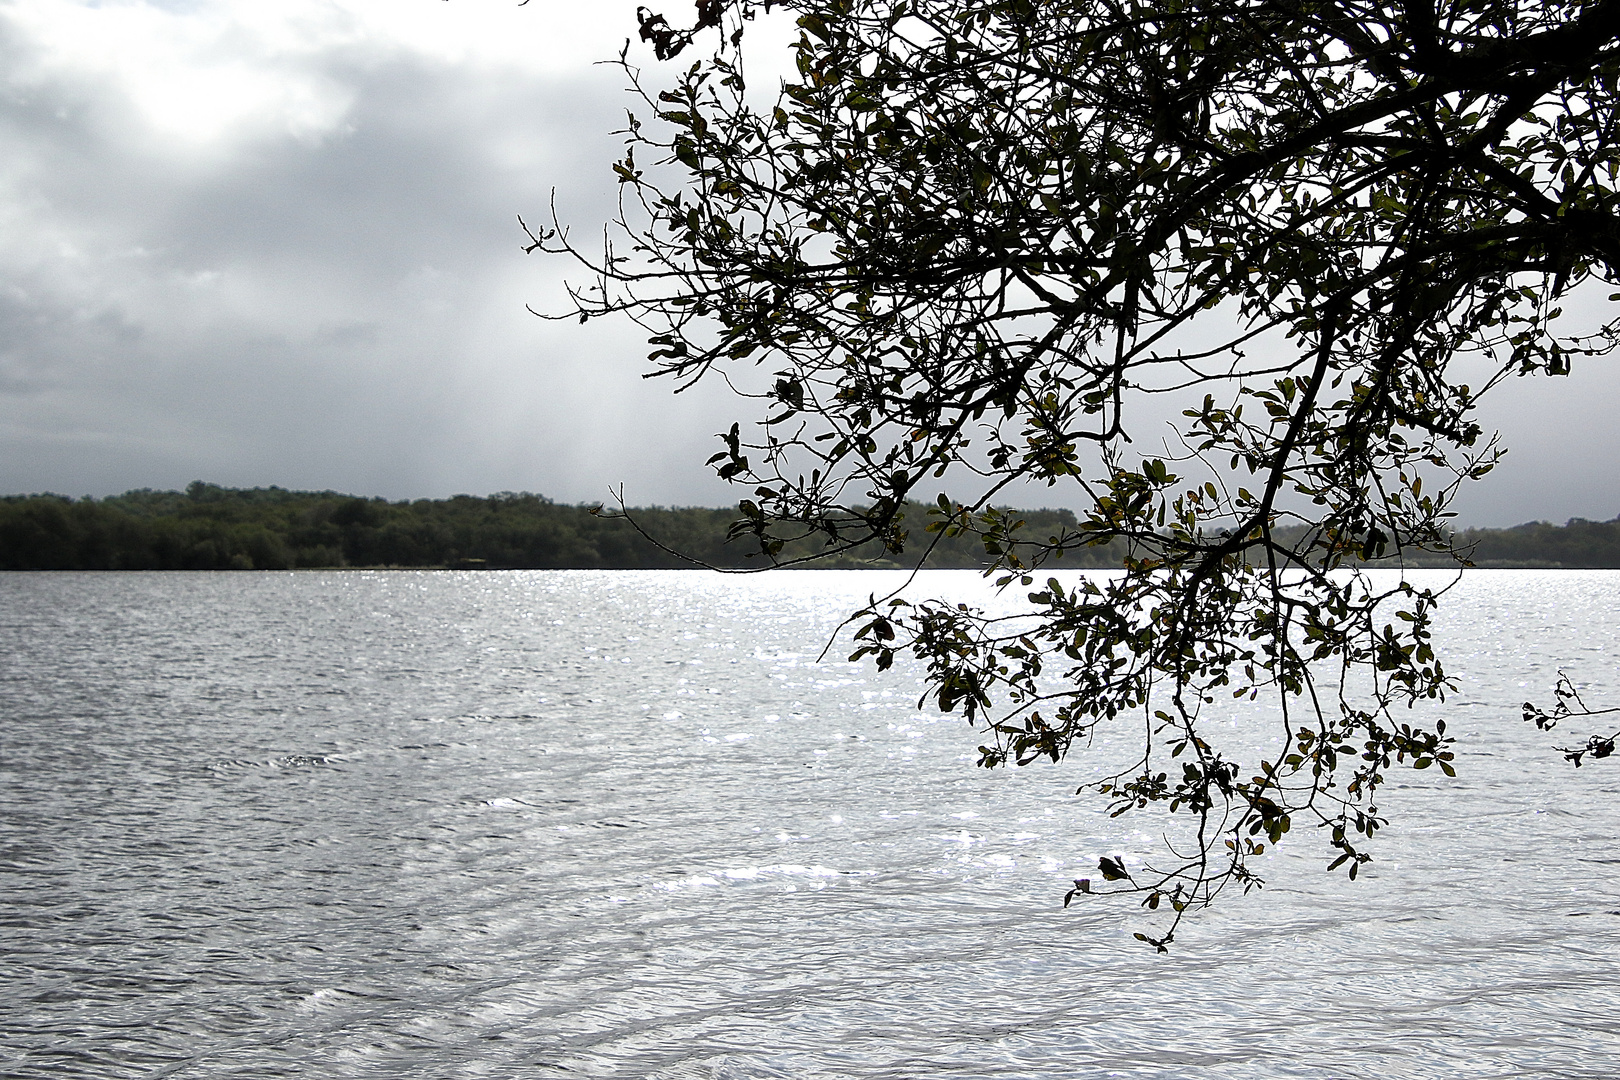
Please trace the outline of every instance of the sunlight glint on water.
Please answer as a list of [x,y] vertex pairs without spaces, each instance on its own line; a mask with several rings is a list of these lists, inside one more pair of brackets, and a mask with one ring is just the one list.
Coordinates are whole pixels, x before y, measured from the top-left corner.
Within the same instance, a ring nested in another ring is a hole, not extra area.
[[[1326,877],[1312,836],[1267,868],[1272,886],[1187,925],[1170,957],[1155,957],[1128,937],[1145,919],[1097,904],[1062,910],[1061,894],[1104,853],[1151,850],[1148,828],[1073,797],[1081,763],[994,773],[975,768],[977,738],[957,719],[917,710],[918,674],[815,659],[842,615],[899,578],[875,572],[807,572],[739,578],[680,572],[9,574],[0,583],[0,1073],[8,1077],[1166,1077],[1613,1077],[1620,1009],[1620,771],[1610,762],[1573,771],[1517,718],[1519,700],[1547,698],[1560,665],[1604,703],[1620,704],[1620,573],[1480,571],[1444,602],[1443,656],[1466,685],[1445,716],[1467,743],[1459,781],[1407,773],[1382,802],[1394,819],[1361,883]],[[991,600],[973,574],[932,572],[915,591]]]

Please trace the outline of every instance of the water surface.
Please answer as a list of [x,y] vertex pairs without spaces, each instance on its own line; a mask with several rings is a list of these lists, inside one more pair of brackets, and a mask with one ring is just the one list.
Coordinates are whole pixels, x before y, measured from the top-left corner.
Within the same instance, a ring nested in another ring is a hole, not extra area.
[[[1103,1077],[1613,1077],[1620,1001],[1620,766],[1604,761],[1574,772],[1517,718],[1521,699],[1546,699],[1560,665],[1607,703],[1620,703],[1620,572],[1477,571],[1445,602],[1444,655],[1466,690],[1446,706],[1450,730],[1468,739],[1458,781],[1408,773],[1383,802],[1393,819],[1360,883],[1329,877],[1309,836],[1268,866],[1269,888],[1185,924],[1169,957],[1132,943],[1142,915],[1096,904],[1061,909],[1062,892],[1103,853],[1149,851],[1156,838],[1074,796],[1080,764],[990,772],[975,768],[977,740],[960,720],[918,710],[916,671],[815,661],[840,616],[897,579],[877,572],[819,572],[724,578],[692,572],[0,574],[0,1073],[7,1077]],[[933,572],[919,590],[984,596],[973,574]]]

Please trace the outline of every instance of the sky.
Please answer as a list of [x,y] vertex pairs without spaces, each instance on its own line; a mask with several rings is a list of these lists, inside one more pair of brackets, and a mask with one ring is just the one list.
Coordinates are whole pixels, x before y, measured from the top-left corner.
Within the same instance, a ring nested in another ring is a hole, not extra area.
[[[191,481],[351,492],[394,499],[529,490],[566,502],[599,501],[621,485],[630,504],[727,504],[739,497],[702,465],[731,419],[750,416],[715,385],[673,397],[665,380],[644,380],[646,347],[627,325],[540,321],[526,309],[559,310],[566,266],[523,250],[518,218],[548,220],[551,203],[579,235],[592,235],[611,214],[617,189],[609,168],[629,99],[612,60],[635,28],[634,1],[454,0],[0,0],[0,493],[112,494],[136,487],[181,488]],[[1502,387],[1484,413],[1511,450],[1506,463],[1458,503],[1461,525],[1620,516],[1620,427],[1611,418],[1620,382],[1613,361],[1594,361],[1562,380],[1519,380]],[[636,42],[629,58],[653,72],[658,63]],[[1020,501],[1035,506],[1062,502],[1039,489]]]

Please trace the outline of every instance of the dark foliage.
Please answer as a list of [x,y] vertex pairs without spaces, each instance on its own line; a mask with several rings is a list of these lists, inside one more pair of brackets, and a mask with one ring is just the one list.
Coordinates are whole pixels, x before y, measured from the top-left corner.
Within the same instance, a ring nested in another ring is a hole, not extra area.
[[[371,567],[527,569],[682,568],[703,564],[730,569],[753,569],[762,563],[751,534],[732,535],[736,512],[728,509],[655,507],[630,511],[655,544],[624,518],[522,492],[396,502],[329,492],[298,492],[279,488],[233,489],[197,482],[183,492],[142,489],[99,500],[49,494],[0,496],[0,570],[191,570]],[[1608,522],[1529,523],[1508,529],[1471,529],[1457,534],[1457,543],[1481,567],[1620,568],[1619,518]],[[985,569],[996,559],[976,535],[945,538],[930,552],[929,567]],[[1040,537],[1076,527],[1075,516],[1065,510],[1004,510],[1017,533]],[[860,568],[901,566],[880,544],[872,543],[814,566]],[[1067,566],[1119,569],[1124,562],[1123,546],[1086,547],[1069,554]],[[815,544],[800,539],[784,550],[790,555],[814,551]],[[927,507],[908,504],[909,519],[928,522]]]
[[[574,568],[683,568],[700,562],[726,568],[752,568],[763,562],[753,539],[726,539],[736,511],[701,508],[651,508],[632,511],[635,522],[659,543],[651,542],[623,517],[598,515],[590,507],[562,505],[529,493],[400,502],[358,498],[333,492],[295,492],[279,488],[231,489],[195,482],[185,492],[140,490],[100,500],[43,495],[0,497],[0,569],[161,570],[272,569],[331,567]],[[930,566],[983,568],[990,561],[981,543],[964,538],[938,548]],[[1074,527],[1074,516],[1066,511],[1035,511],[1016,514],[1038,536]],[[880,543],[843,552],[829,566],[895,566]],[[1098,548],[1077,565],[1118,565],[1120,553]],[[809,550],[818,543],[800,540],[794,550]]]
[[1487,567],[1603,568],[1620,568],[1620,518],[1602,523],[1573,517],[1563,527],[1544,522],[1533,522],[1498,530],[1466,530],[1457,535],[1458,548],[1468,552],[1473,565]]
[[[784,563],[794,535],[823,535],[835,550],[879,541],[897,557],[924,545],[903,509],[942,477],[977,479],[966,499],[939,497],[928,537],[982,536],[1005,584],[1035,585],[1042,567],[1094,545],[1124,545],[1124,573],[1076,587],[1036,586],[1027,619],[997,619],[950,604],[894,598],[863,613],[858,652],[885,667],[900,650],[927,662],[934,699],[984,732],[983,765],[1061,759],[1125,723],[1143,736],[1131,763],[1101,762],[1085,785],[1124,812],[1169,814],[1161,860],[1101,867],[1105,890],[1172,910],[1162,949],[1184,911],[1260,881],[1250,859],[1302,823],[1327,841],[1329,866],[1355,877],[1382,822],[1377,792],[1397,767],[1453,772],[1451,740],[1431,709],[1455,689],[1430,639],[1438,590],[1357,573],[1362,561],[1452,559],[1449,504],[1459,487],[1488,473],[1498,452],[1475,412],[1482,393],[1614,349],[1620,325],[1601,316],[1571,327],[1561,298],[1620,284],[1620,0],[1454,0],[1396,5],[1324,0],[704,0],[695,19],[649,22],[660,59],[712,41],[714,53],[650,79],[624,65],[639,98],[618,163],[622,214],[600,251],[581,248],[557,222],[531,233],[534,246],[585,264],[561,318],[629,317],[646,329],[655,368],[682,384],[720,369],[765,412],[731,429],[711,464],[746,493],[736,528]],[[746,86],[741,41],[748,21],[774,5],[798,21],[792,73],[776,93]],[[996,503],[1030,482],[1062,487],[1083,512],[1048,544],[1019,547]],[[1277,753],[1259,756],[1205,718],[1262,698],[1246,715],[1269,725]],[[1172,400],[1183,419],[1169,437],[1143,430],[1153,400]]]

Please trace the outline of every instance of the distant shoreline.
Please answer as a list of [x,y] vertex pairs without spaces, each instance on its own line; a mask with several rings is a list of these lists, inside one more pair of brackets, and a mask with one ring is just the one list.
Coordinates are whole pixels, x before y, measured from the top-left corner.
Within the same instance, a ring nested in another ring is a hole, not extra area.
[[[751,533],[727,542],[727,531],[740,515],[736,509],[655,507],[631,510],[642,530],[659,539],[656,545],[622,517],[597,515],[592,507],[560,504],[530,492],[395,502],[330,492],[299,492],[278,488],[230,489],[198,481],[182,492],[143,489],[101,499],[76,499],[51,494],[0,496],[0,570],[438,570],[557,569],[760,569],[758,541]],[[1479,569],[1620,569],[1620,519],[1602,522],[1572,519],[1562,526],[1537,521],[1505,529],[1466,529],[1455,536]],[[936,569],[983,569],[990,561],[977,537],[926,534],[927,506],[907,508],[911,543],[898,555],[872,543],[802,567],[808,569],[910,569],[907,559],[933,544],[927,566]],[[1068,510],[1016,510],[1032,543],[1077,529],[1078,519]],[[1125,550],[1120,542],[1071,549],[1050,568],[1116,568]],[[827,548],[828,538],[819,535],[788,540],[778,559],[784,561],[816,556]],[[1424,553],[1404,563],[1413,568],[1458,566],[1443,555]]]
[[[458,573],[471,574],[497,573],[658,573],[673,571],[739,575],[756,574],[851,572],[901,573],[947,571],[980,573],[980,568],[927,566],[923,567],[798,564],[770,567],[759,570],[688,565],[680,567],[591,567],[537,568],[503,567],[475,569],[437,566],[343,566],[276,569],[190,569],[0,568],[0,575],[40,574],[44,575],[73,574],[107,575],[120,574],[234,574],[255,575],[276,574]],[[1408,563],[1403,566],[1382,562],[1370,564],[1359,564],[1357,568],[1372,571],[1396,570],[1445,572],[1504,571],[1620,571],[1620,566],[1577,566],[1538,564],[1471,564]],[[1040,569],[1042,575],[1075,571],[1122,572],[1120,567],[1050,563]]]

